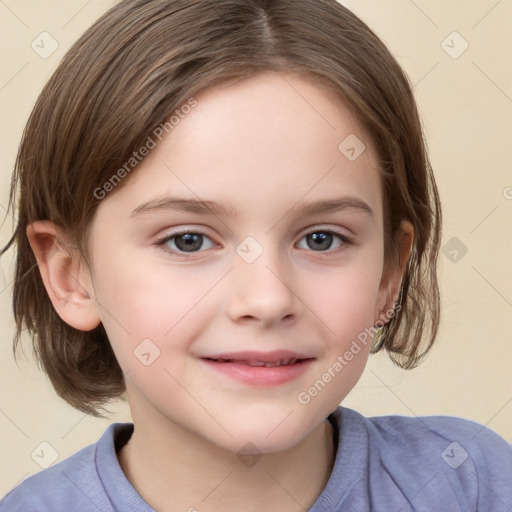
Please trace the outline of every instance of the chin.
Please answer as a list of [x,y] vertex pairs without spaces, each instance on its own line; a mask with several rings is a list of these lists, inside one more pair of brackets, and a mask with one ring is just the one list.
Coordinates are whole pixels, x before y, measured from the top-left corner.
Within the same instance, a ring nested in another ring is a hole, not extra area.
[[287,435],[290,433],[282,433],[271,438],[266,437],[266,434],[257,431],[249,432],[235,432],[233,439],[227,440],[224,438],[221,440],[209,440],[221,448],[238,456],[247,455],[262,455],[285,452],[293,448],[303,440],[306,434],[303,435],[295,430],[294,435]]
[[220,445],[225,449],[234,453],[263,454],[281,452],[285,451],[294,447],[310,434],[313,430],[321,424],[324,418],[315,419],[304,415],[303,411],[297,408],[269,409],[267,404],[266,408],[259,408],[258,410],[244,411],[239,410],[228,426],[228,421],[224,424],[233,437],[228,439],[224,435]]

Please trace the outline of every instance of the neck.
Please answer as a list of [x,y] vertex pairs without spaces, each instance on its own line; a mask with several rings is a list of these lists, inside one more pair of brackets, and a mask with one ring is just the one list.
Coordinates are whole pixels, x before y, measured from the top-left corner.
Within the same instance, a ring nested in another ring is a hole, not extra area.
[[242,510],[249,512],[264,510],[279,510],[285,512],[305,511],[309,508],[321,493],[329,478],[334,462],[333,426],[326,420],[317,427],[295,446],[283,452],[262,455],[260,459],[238,456],[196,436],[168,420],[158,422],[148,421],[148,416],[139,417],[132,411],[135,429],[131,439],[118,453],[120,465],[131,484],[149,505],[160,512]]

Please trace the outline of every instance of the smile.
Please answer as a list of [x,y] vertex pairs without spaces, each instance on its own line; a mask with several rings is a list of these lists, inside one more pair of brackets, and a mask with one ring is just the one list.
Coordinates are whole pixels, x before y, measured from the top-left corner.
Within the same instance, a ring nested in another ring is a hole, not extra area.
[[225,359],[215,359],[214,361],[222,363],[233,363],[251,366],[254,367],[268,367],[266,368],[281,366],[286,366],[295,364],[297,361],[301,361],[300,359],[292,358],[291,359],[272,361],[274,362],[257,361],[247,360]]
[[310,357],[303,354],[293,353],[289,351],[275,351],[266,353],[250,352],[213,355],[199,358],[206,366],[222,376],[246,385],[261,387],[277,386],[292,381],[305,373],[316,358]]

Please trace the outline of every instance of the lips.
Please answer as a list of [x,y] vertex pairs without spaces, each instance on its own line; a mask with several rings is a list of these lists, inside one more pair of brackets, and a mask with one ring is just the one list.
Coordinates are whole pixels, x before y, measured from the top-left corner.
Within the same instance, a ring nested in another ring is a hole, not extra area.
[[254,367],[264,367],[271,368],[269,367],[287,366],[295,364],[297,361],[301,361],[303,359],[292,358],[284,360],[285,359],[273,361],[268,362],[255,360],[228,359],[210,359],[220,363],[228,363],[243,364]]
[[285,366],[296,363],[298,361],[314,358],[312,356],[288,350],[275,350],[267,352],[255,351],[247,351],[223,353],[208,355],[201,357],[204,359],[208,359],[220,362],[229,362],[242,364],[246,364],[252,366],[265,366],[269,367],[276,366]]
[[250,351],[214,354],[207,355],[200,358],[207,366],[228,377],[247,385],[266,387],[285,383],[298,377],[306,371],[315,358],[309,355],[285,350],[277,350],[269,352]]

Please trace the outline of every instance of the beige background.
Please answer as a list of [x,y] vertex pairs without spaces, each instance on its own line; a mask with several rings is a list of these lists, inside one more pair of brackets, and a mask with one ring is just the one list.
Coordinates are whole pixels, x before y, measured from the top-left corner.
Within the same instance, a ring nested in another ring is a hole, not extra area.
[[[485,424],[512,442],[512,70],[512,4],[509,0],[473,1],[352,0],[344,3],[376,30],[398,59],[414,83],[444,207],[444,253],[440,258],[443,311],[441,330],[431,355],[421,367],[409,372],[395,368],[385,354],[371,357],[363,378],[343,404],[369,415],[397,414],[410,415],[445,414],[465,417]],[[96,440],[109,422],[130,420],[126,404],[114,404],[112,418],[102,421],[90,418],[66,405],[57,397],[29,355],[14,363],[11,346],[13,323],[11,312],[12,250],[1,259],[0,280],[1,335],[0,352],[0,497],[26,476]],[[99,0],[36,1],[6,0],[0,2],[0,34],[2,51],[0,73],[1,151],[0,170],[0,214],[5,215],[10,175],[21,133],[36,97],[67,48],[112,3]],[[30,46],[46,30],[58,43],[58,50],[43,60]],[[3,224],[0,241],[4,244],[11,235],[11,218]],[[454,243],[468,247],[464,256]]]

